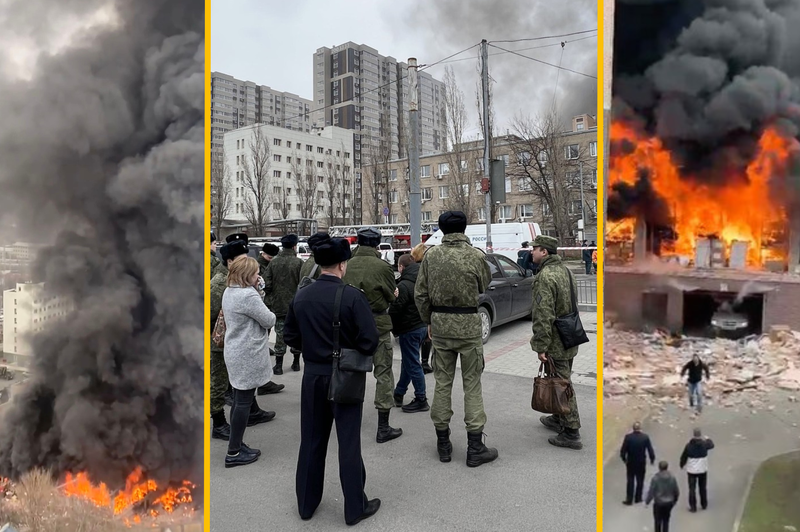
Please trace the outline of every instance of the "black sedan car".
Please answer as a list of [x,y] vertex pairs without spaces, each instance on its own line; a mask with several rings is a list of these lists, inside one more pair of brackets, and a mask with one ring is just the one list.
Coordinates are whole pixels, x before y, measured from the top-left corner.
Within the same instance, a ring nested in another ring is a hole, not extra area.
[[486,254],[486,260],[489,265],[492,277],[491,282],[486,292],[479,297],[479,306],[478,310],[482,325],[482,340],[484,344],[488,341],[493,327],[519,319],[529,317],[531,313],[533,274],[528,270],[524,270],[507,257],[497,254]]

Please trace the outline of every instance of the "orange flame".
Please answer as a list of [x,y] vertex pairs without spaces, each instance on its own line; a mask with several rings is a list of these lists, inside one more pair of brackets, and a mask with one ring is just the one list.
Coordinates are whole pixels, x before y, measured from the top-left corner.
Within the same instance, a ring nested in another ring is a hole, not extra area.
[[[715,235],[729,245],[735,241],[749,242],[747,261],[749,266],[759,266],[767,259],[783,260],[786,250],[762,249],[776,229],[787,227],[786,209],[770,193],[770,179],[785,177],[791,141],[772,128],[765,129],[759,141],[757,153],[745,170],[745,174],[735,179],[728,179],[723,187],[701,184],[681,174],[670,153],[658,138],[643,136],[625,122],[614,122],[611,127],[611,141],[626,140],[635,147],[630,153],[611,153],[609,165],[609,186],[622,182],[633,185],[637,180],[641,169],[648,169],[653,189],[666,203],[670,211],[677,239],[671,247],[665,247],[664,252],[693,257],[698,236]],[[610,222],[609,241],[632,240],[636,220],[626,219],[616,223]]]

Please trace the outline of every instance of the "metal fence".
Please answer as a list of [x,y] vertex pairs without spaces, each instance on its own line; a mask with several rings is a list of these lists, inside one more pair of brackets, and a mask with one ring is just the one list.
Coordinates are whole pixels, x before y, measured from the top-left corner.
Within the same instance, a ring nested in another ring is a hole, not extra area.
[[579,304],[596,305],[597,303],[597,284],[596,279],[588,279],[586,280],[576,280],[577,290],[577,298]]

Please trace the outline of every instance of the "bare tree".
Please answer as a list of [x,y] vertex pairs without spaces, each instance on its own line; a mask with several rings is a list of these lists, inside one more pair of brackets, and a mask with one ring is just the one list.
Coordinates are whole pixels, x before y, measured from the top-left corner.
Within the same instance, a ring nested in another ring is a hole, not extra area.
[[211,166],[211,191],[212,213],[212,227],[219,233],[221,227],[231,208],[232,199],[230,175],[230,170],[223,150],[221,157],[212,153]]
[[[312,219],[315,214],[315,203],[318,187],[318,182],[316,174],[316,162],[313,157],[307,158],[301,156],[303,152],[299,153],[293,150],[291,161],[291,172],[296,182],[297,188],[298,208],[302,218]],[[309,229],[304,222],[303,227],[304,232],[310,232],[310,227]],[[311,160],[311,165],[307,167],[306,160]]]
[[271,192],[269,188],[271,181],[270,171],[271,163],[271,150],[268,139],[261,127],[256,126],[253,130],[253,135],[248,143],[246,154],[242,156],[241,165],[244,170],[243,182],[246,193],[244,201],[244,212],[246,220],[253,228],[256,236],[265,235],[271,198]]
[[386,140],[378,137],[369,137],[366,147],[367,164],[362,168],[363,182],[368,188],[369,205],[364,210],[365,215],[369,212],[370,223],[378,224],[382,223],[383,207],[389,207],[389,213],[391,217],[391,205],[388,200],[390,181],[389,161],[391,160],[391,148]]
[[464,95],[457,84],[452,67],[446,67],[444,80],[445,88],[445,119],[447,130],[447,150],[445,157],[449,171],[447,178],[448,188],[448,196],[444,202],[445,209],[463,211],[467,217],[467,223],[471,223],[476,214],[477,199],[478,195],[474,184],[478,175],[475,167],[470,165],[470,158],[475,158],[475,152],[468,152],[464,143],[464,133],[468,125],[467,115],[464,103]]
[[[581,215],[580,202],[580,167],[582,163],[585,180],[596,167],[596,159],[590,155],[589,148],[563,132],[560,119],[554,110],[536,118],[524,117],[516,117],[512,123],[515,133],[519,138],[512,146],[513,158],[506,174],[513,179],[518,179],[522,189],[528,189],[528,193],[537,199],[543,210],[544,218],[551,218],[558,237],[564,240],[572,235],[574,226]],[[587,213],[593,210],[593,206],[588,202],[584,207]],[[593,196],[589,193],[586,197],[590,202]]]
[[329,227],[335,225],[340,221],[344,222],[345,218],[345,181],[350,179],[352,174],[349,159],[345,158],[344,144],[342,144],[339,150],[334,151],[330,149],[326,152],[322,174],[323,180],[323,186],[326,195],[325,200],[325,213],[328,219]]

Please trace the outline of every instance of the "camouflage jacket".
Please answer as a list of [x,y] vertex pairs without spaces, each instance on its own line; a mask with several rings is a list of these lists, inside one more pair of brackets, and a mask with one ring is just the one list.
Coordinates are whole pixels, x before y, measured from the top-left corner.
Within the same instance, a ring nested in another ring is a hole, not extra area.
[[[211,330],[211,336],[213,336],[213,331],[220,312],[222,308],[222,297],[226,288],[228,271],[226,266],[220,262],[218,272],[211,280],[210,302],[211,312],[210,316]],[[217,347],[209,337],[211,344],[211,350],[217,352],[222,352],[223,348]]]
[[[313,269],[316,264],[313,254],[304,262],[300,272],[300,278],[302,279],[303,277],[310,276]],[[317,269],[313,277],[314,279],[318,278],[321,272],[321,268],[317,268]]]
[[265,286],[264,291],[266,295],[265,301],[270,310],[279,318],[285,317],[288,312],[289,306],[297,291],[300,278],[300,272],[303,261],[297,256],[295,251],[287,249],[282,249],[277,256],[271,260],[264,276]]
[[360,246],[355,251],[353,256],[348,263],[346,273],[343,279],[344,282],[362,290],[368,299],[380,335],[390,332],[392,328],[392,323],[388,311],[389,306],[395,299],[396,280],[393,270],[385,261],[381,260],[379,252],[375,248]]
[[211,279],[224,268],[225,268],[220,259],[213,253],[211,253]]
[[554,324],[555,318],[572,313],[571,291],[570,282],[574,283],[562,262],[561,256],[553,255],[546,258],[540,265],[539,273],[535,276],[532,286],[532,328],[533,336],[530,342],[531,347],[535,353],[544,353],[556,360],[568,360],[574,358],[578,352],[578,347],[565,350]]
[[462,232],[443,236],[441,245],[433,247],[427,251],[421,264],[415,288],[415,301],[423,321],[432,326],[432,335],[443,338],[481,338],[481,321],[478,314],[457,314],[433,312],[432,306],[464,307],[477,309],[479,295],[486,291],[491,281],[491,273],[483,252],[471,246],[470,241]]
[[270,261],[267,261],[260,253],[256,259],[259,265],[259,274],[262,278],[266,279],[266,271],[270,264]]

